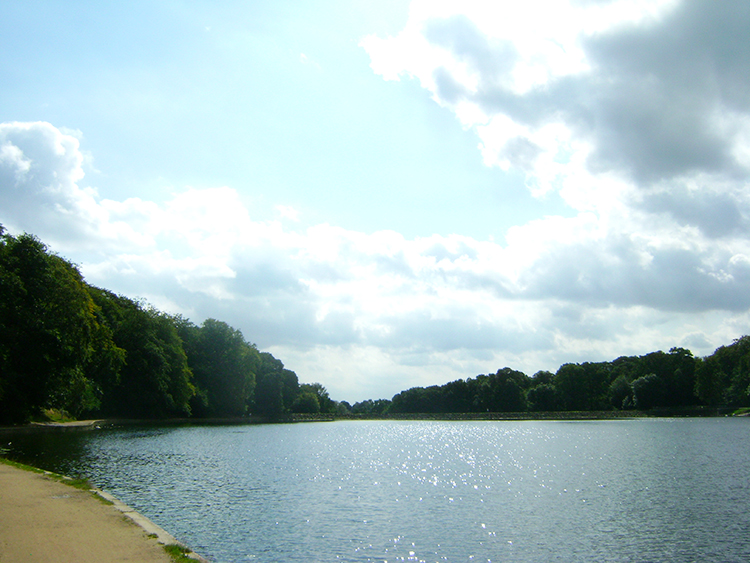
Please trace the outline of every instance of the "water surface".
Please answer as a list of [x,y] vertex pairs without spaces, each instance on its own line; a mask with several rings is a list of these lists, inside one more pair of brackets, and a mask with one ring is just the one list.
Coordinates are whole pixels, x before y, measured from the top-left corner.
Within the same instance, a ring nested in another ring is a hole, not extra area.
[[80,433],[15,436],[12,455],[66,474],[87,475],[94,484],[114,494],[208,558],[218,562],[412,561],[417,562],[750,561],[750,419],[723,418],[719,419],[646,419],[607,421],[349,421],[282,425],[128,428]]

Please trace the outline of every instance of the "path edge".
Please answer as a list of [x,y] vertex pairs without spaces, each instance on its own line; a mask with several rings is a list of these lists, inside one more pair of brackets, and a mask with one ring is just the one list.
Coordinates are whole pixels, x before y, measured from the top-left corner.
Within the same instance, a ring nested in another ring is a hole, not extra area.
[[[85,490],[107,504],[112,506],[145,532],[147,536],[154,538],[162,546],[176,545],[184,550],[183,556],[202,563],[211,563],[210,561],[194,551],[189,547],[152,521],[118,499],[114,495],[95,487],[89,486]],[[0,463],[4,463],[21,470],[31,472],[69,486],[76,480],[71,477],[11,460],[2,456],[0,451]]]
[[116,509],[138,526],[143,529],[146,534],[156,539],[158,543],[164,546],[176,545],[186,550],[184,554],[187,557],[201,563],[210,563],[209,561],[178,540],[172,535],[149,519],[121,501],[117,498],[109,493],[100,489],[92,487],[89,491],[93,494],[98,496]]

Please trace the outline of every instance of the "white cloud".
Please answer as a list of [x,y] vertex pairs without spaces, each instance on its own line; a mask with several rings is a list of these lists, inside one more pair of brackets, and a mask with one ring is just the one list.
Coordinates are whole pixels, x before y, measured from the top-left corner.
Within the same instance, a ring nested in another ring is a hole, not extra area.
[[[414,2],[406,28],[395,38],[363,40],[375,70],[387,79],[413,76],[466,127],[476,132],[485,165],[524,172],[530,191],[541,198],[557,194],[569,205],[570,215],[543,217],[509,228],[502,243],[453,234],[409,239],[394,231],[363,233],[327,224],[303,226],[296,209],[279,204],[274,209],[277,220],[261,217],[233,187],[188,187],[159,202],[133,198],[117,201],[100,197],[97,190],[84,184],[81,132],[72,135],[48,123],[0,124],[0,222],[15,231],[28,230],[79,264],[88,280],[194,318],[218,317],[241,329],[248,339],[276,354],[305,381],[320,380],[340,400],[388,397],[405,388],[472,376],[507,365],[531,373],[570,361],[597,360],[685,344],[701,355],[750,330],[750,242],[747,237],[750,100],[744,54],[724,60],[717,45],[688,52],[689,41],[729,23],[700,16],[701,6],[671,2],[560,2],[540,3]],[[678,61],[668,37],[679,37]],[[685,78],[692,67],[695,80]]]
[[0,179],[2,186],[0,193],[0,207],[3,211],[6,227],[25,230],[28,225],[35,225],[34,233],[63,251],[68,249],[140,246],[149,242],[126,222],[110,220],[106,203],[99,202],[97,191],[91,187],[83,188],[78,185],[84,175],[82,165],[84,158],[78,139],[61,131],[49,123],[37,122],[33,123],[0,123]]
[[2,164],[3,169],[8,175],[6,180],[10,186],[10,178],[13,177],[16,183],[20,183],[28,173],[31,167],[31,161],[25,157],[22,151],[16,146],[6,141],[0,148],[0,164]]
[[[747,89],[749,65],[744,14],[727,3],[718,11],[712,4],[621,0],[609,2],[414,2],[406,28],[393,38],[366,37],[361,44],[371,57],[373,70],[388,80],[416,76],[437,102],[454,112],[465,128],[473,128],[480,140],[485,164],[506,170],[514,168],[526,173],[531,191],[538,196],[557,190],[568,204],[579,210],[599,209],[601,194],[612,189],[606,184],[627,183],[641,189],[656,181],[688,181],[695,173],[747,179],[750,102],[740,92]],[[628,190],[617,188],[619,193],[604,198],[605,207]]]

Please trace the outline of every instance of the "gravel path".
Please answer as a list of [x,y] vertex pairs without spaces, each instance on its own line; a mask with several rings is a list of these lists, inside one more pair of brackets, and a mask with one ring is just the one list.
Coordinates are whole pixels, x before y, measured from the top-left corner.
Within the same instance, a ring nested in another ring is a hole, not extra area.
[[146,531],[115,506],[103,503],[90,492],[73,488],[47,476],[0,463],[0,563],[107,563],[112,562],[171,563],[172,559],[154,537],[149,537]]

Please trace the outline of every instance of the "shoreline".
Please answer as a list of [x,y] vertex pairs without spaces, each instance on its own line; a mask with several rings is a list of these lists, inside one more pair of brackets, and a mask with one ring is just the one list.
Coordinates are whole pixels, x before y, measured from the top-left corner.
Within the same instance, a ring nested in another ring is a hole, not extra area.
[[294,422],[340,420],[399,420],[472,421],[531,421],[616,420],[650,418],[669,418],[684,417],[688,418],[721,417],[729,416],[738,409],[727,407],[685,407],[687,408],[654,409],[647,411],[628,410],[594,411],[557,411],[535,412],[499,412],[477,413],[425,413],[345,414],[336,413],[292,414],[278,422]]
[[[92,431],[139,425],[157,426],[200,425],[224,425],[278,423],[324,422],[340,420],[447,421],[520,421],[535,420],[567,422],[605,420],[636,420],[646,418],[682,418],[748,416],[750,412],[739,412],[735,409],[715,408],[642,412],[636,411],[614,411],[531,413],[439,413],[372,415],[343,415],[337,414],[295,415],[275,420],[246,418],[218,419],[183,419],[153,420],[94,419],[57,423],[33,423],[20,427],[0,427],[0,436],[6,431],[13,433],[44,432]],[[25,509],[29,516],[26,528],[16,528],[14,535],[1,529],[9,522],[15,525],[15,507],[6,500],[13,495],[11,480],[7,480],[9,471],[2,468],[8,468],[37,476],[64,486],[75,493],[61,492],[46,498],[57,499],[86,495],[97,504],[106,503],[110,511],[117,511],[121,519],[137,525],[141,532],[141,543],[150,543],[152,539],[163,548],[167,559],[135,559],[147,563],[169,560],[174,556],[166,551],[166,546],[176,546],[186,557],[174,560],[183,561],[191,560],[208,563],[207,559],[196,553],[165,530],[112,495],[95,487],[74,488],[75,479],[14,461],[5,457],[6,452],[0,446],[0,561],[32,563],[51,559],[18,556],[18,546],[35,535],[40,536],[35,542],[45,544],[44,528],[38,523],[44,520],[49,508],[49,500],[38,501]],[[61,554],[74,553],[91,541],[86,537],[109,532],[92,532],[85,522],[81,526],[81,539],[63,544]],[[78,557],[70,560],[97,563],[106,559]],[[59,523],[48,529],[53,530],[59,528]],[[58,500],[51,503],[57,505],[62,503]],[[11,554],[8,559],[3,552]],[[61,549],[58,541],[55,548]]]
[[[90,562],[132,560],[133,554],[145,562],[176,561],[168,547],[175,546],[184,559],[205,563],[209,561],[178,540],[168,532],[112,495],[96,487],[81,486],[79,480],[0,457],[0,523],[0,560],[29,563],[35,561],[66,560],[86,561]],[[125,550],[124,560],[114,551],[118,548]],[[29,537],[35,537],[35,541],[29,546]],[[160,547],[157,551],[153,549],[155,543]]]
[[116,509],[138,526],[150,537],[154,537],[159,544],[163,546],[176,546],[183,550],[183,555],[188,558],[192,559],[201,563],[209,563],[209,561],[175,538],[175,537],[152,521],[118,499],[109,493],[97,488],[88,489],[92,494],[97,495]]
[[444,421],[562,421],[617,420],[646,418],[707,417],[750,416],[750,411],[735,415],[736,407],[690,407],[653,409],[646,411],[629,410],[593,411],[506,412],[470,413],[388,413],[384,414],[344,413],[292,413],[276,418],[254,416],[219,418],[109,419],[93,419],[64,422],[35,422],[12,426],[0,426],[0,433],[47,431],[88,431],[119,426],[127,426],[232,425],[244,425],[313,422],[325,422],[341,420],[374,420],[423,421],[427,420]]

